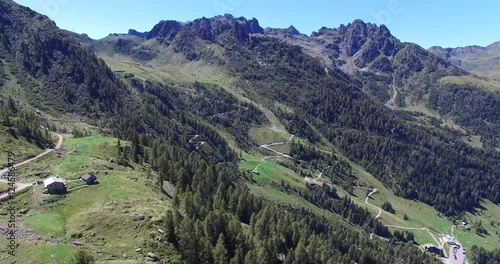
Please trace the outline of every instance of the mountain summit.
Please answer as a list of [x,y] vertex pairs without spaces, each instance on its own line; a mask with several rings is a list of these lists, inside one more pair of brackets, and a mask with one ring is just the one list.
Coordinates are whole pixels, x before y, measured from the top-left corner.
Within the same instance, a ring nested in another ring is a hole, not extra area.
[[250,34],[263,33],[264,31],[255,18],[248,20],[243,17],[236,18],[229,14],[208,18],[203,17],[187,23],[181,23],[174,21],[162,21],[158,24],[148,33],[147,37],[148,39],[157,38],[162,38],[166,37],[171,40],[174,38],[177,33],[184,32],[187,34],[193,34],[201,38],[201,39],[213,42],[218,37],[228,32],[241,41],[246,40]]

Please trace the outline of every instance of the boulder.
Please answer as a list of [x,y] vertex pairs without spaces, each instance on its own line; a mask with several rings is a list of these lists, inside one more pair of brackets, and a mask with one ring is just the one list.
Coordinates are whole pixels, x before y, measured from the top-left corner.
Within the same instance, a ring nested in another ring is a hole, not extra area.
[[147,255],[150,259],[155,260],[157,260],[157,256],[153,253],[149,252]]
[[144,215],[139,215],[135,214],[132,216],[132,220],[135,221],[141,221],[145,220],[146,216]]

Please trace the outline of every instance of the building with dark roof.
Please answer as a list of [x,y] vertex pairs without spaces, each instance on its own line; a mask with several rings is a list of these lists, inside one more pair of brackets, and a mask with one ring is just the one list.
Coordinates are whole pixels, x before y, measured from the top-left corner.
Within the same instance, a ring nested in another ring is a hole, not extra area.
[[97,184],[99,183],[96,176],[94,174],[86,173],[80,178],[88,185],[92,185]]

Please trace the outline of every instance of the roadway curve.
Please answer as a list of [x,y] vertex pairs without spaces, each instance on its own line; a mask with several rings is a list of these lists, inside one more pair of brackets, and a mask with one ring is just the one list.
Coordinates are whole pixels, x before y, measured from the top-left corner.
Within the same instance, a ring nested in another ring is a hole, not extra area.
[[365,203],[374,208],[378,210],[378,213],[375,218],[376,219],[380,218],[380,217],[382,213],[382,209],[379,207],[369,203],[369,198],[371,198],[371,194],[372,195],[377,192],[377,189],[372,189],[370,193],[369,193],[365,199]]
[[[13,167],[16,168],[20,166],[24,165],[36,160],[61,147],[63,142],[63,138],[61,134],[56,134],[58,138],[58,141],[54,149],[49,149],[38,155],[33,158],[23,161],[14,165]],[[22,183],[16,182],[15,190],[15,194],[23,190],[32,186],[34,184]],[[9,183],[9,181],[5,179],[3,179],[2,175],[3,175],[9,171],[9,167],[4,169],[0,170],[0,182],[3,183]],[[1,195],[0,196],[0,201],[2,201],[6,198],[9,197],[9,193],[7,192]]]
[[[424,227],[420,228],[415,228],[399,226],[391,225],[385,225],[383,226],[389,227],[406,230],[416,230],[427,231],[432,238],[436,241],[438,245],[442,247],[445,243],[440,242],[432,233],[429,229]],[[378,210],[378,213],[375,219],[381,218],[380,217],[382,213],[382,209],[379,207],[370,203],[369,202],[369,198],[378,191],[376,190],[378,189],[372,189],[364,187],[358,186],[357,187],[362,189],[371,190],[371,191],[367,196],[365,199],[365,203],[370,206]]]
[[[431,237],[436,241],[437,245],[444,249],[445,241],[441,241],[435,237],[431,230],[425,227],[419,228],[406,227],[393,225],[383,225],[386,227],[401,229],[406,230],[415,230],[424,231],[428,232]],[[380,218],[383,210],[379,207],[370,203],[369,202],[369,198],[379,190],[370,188],[366,187],[358,186],[355,187],[362,189],[370,191],[370,192],[365,199],[365,203],[371,207],[377,209],[378,212],[375,218],[376,219]],[[461,246],[456,255],[457,256],[457,260],[451,257],[452,253],[451,248],[450,251],[449,258],[447,258],[447,263],[453,264],[458,263],[463,264],[466,262],[459,262],[463,260],[459,257],[464,255],[461,250],[463,250],[463,246]],[[322,171],[318,176],[318,177],[313,179],[306,177],[305,179],[307,182],[321,186],[324,184],[318,180],[322,177]],[[454,229],[454,225],[452,228],[452,236]],[[447,253],[445,251],[444,253],[446,258]],[[333,184],[329,186],[334,186]]]
[[259,148],[263,148],[270,151],[275,153],[279,155],[277,156],[266,156],[262,158],[262,163],[258,164],[253,170],[253,171],[257,171],[258,168],[262,165],[266,163],[269,159],[276,158],[282,158],[282,157],[290,159],[293,157],[275,150],[270,147],[275,146],[283,145],[291,143],[292,140],[294,136],[293,134],[289,134],[288,132],[279,130],[274,126],[273,127],[272,125],[271,130],[282,133],[291,135],[288,141],[289,142],[276,142],[274,143],[266,144],[259,146]]

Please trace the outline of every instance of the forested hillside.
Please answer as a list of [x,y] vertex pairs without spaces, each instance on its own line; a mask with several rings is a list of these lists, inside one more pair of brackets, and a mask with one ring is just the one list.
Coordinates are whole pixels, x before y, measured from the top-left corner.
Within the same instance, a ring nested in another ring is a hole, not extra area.
[[[336,73],[326,73],[320,64],[312,58],[300,52],[300,49],[271,38],[252,38],[245,49],[261,56],[239,68],[241,72],[235,72],[244,76],[248,83],[245,88],[248,92],[257,94],[269,100],[276,100],[294,108],[295,112],[307,114],[304,117],[351,158],[358,161],[389,186],[393,186],[395,192],[407,198],[418,199],[435,206],[438,210],[450,215],[474,208],[482,197],[498,202],[498,153],[478,151],[467,146],[459,141],[436,130],[413,125],[400,119],[384,106],[375,103]],[[307,131],[307,129],[289,128],[296,131]],[[244,51],[234,52],[235,57]],[[268,89],[270,83],[273,89]]]
[[[213,38],[208,38],[202,34],[197,37],[205,41],[212,41],[222,47],[225,52],[220,63],[235,76],[241,76],[243,80],[239,85],[253,98],[257,98],[266,105],[272,105],[272,101],[278,101],[293,108],[295,113],[302,113],[301,118],[307,120],[306,127],[299,128],[288,127],[289,130],[298,132],[300,136],[307,137],[311,134],[300,134],[301,131],[309,131],[307,124],[311,124],[352,159],[358,161],[396,192],[406,198],[422,200],[448,215],[454,215],[477,206],[481,198],[486,198],[498,203],[500,197],[498,191],[498,153],[477,150],[467,146],[454,137],[435,129],[416,126],[400,119],[393,113],[382,105],[376,103],[358,89],[346,75],[334,70],[329,71],[315,59],[303,53],[300,47],[287,44],[275,38],[252,36],[252,29],[241,34],[240,27],[245,28],[245,22],[225,17],[219,17],[212,20],[213,25],[228,30],[220,32]],[[194,32],[189,30],[197,20],[188,27],[175,30]],[[495,107],[499,104],[493,103],[484,107]],[[443,67],[453,67],[442,61]],[[161,29],[166,30],[171,28],[165,26]],[[412,46],[405,47],[410,52]],[[427,66],[435,65],[429,61]],[[226,22],[221,25],[221,20]]]
[[77,42],[73,41],[71,36],[57,28],[54,22],[30,9],[19,6],[10,1],[2,1],[1,26],[2,45],[0,46],[3,68],[9,71],[3,73],[2,81],[10,80],[10,86],[4,86],[22,90],[22,96],[18,100],[26,100],[34,107],[44,110],[55,110],[85,118],[91,123],[97,124],[104,129],[108,129],[125,138],[139,137],[138,133],[148,138],[164,137],[167,142],[186,148],[186,151],[192,151],[193,145],[187,143],[186,136],[204,133],[212,147],[211,158],[221,161],[234,159],[234,155],[225,142],[209,128],[198,122],[194,116],[182,113],[181,109],[176,109],[168,102],[170,95],[160,98],[152,92],[136,94],[107,67],[105,63]]
[[[392,108],[413,111],[417,110],[426,114],[436,109],[442,118],[451,120],[470,132],[474,135],[479,135],[484,147],[488,149],[494,149],[499,146],[491,127],[497,127],[499,123],[491,114],[499,104],[498,94],[481,88],[473,82],[464,84],[463,88],[475,94],[475,102],[465,101],[460,102],[469,108],[465,111],[446,111],[450,104],[455,104],[457,98],[449,96],[449,91],[455,89],[452,83],[439,81],[443,78],[460,78],[470,74],[461,69],[455,58],[450,60],[451,55],[445,56],[434,49],[428,52],[416,44],[402,42],[392,35],[387,27],[356,20],[351,23],[332,29],[324,27],[309,37],[288,33],[284,30],[270,31],[270,36],[276,37],[288,43],[301,46],[304,52],[322,61],[326,66],[337,67],[350,75],[355,86],[364,91],[374,99],[383,103]],[[498,45],[492,45],[477,53],[495,54]],[[450,52],[462,54],[465,49],[459,50]],[[435,100],[437,95],[443,100]]]

